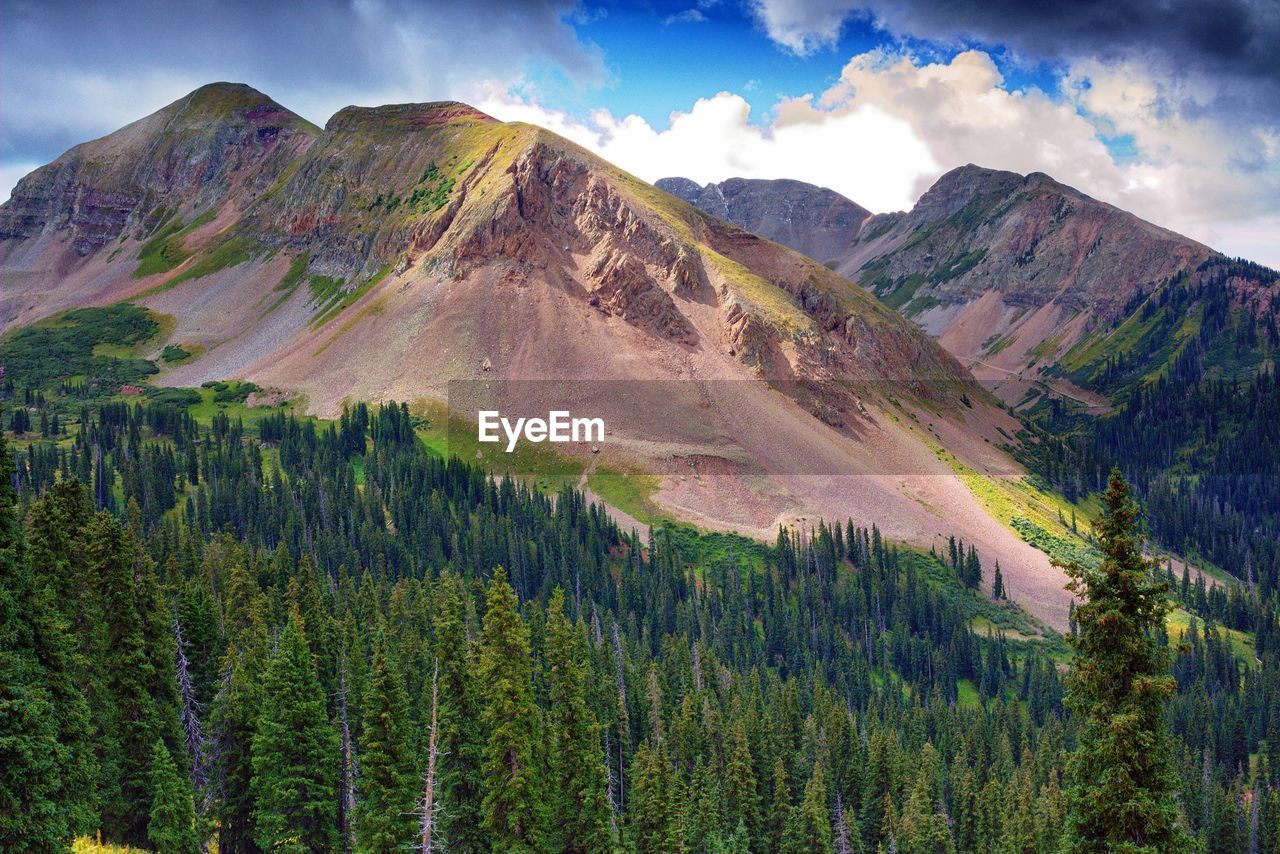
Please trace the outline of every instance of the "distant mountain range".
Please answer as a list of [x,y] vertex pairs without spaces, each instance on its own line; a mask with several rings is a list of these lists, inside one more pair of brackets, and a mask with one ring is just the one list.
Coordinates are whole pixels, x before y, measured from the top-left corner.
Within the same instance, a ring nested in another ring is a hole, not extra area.
[[[1036,383],[1047,383],[1062,393],[1092,401],[1084,389],[1107,392],[1118,385],[1108,363],[1131,356],[1139,377],[1168,364],[1199,330],[1195,320],[1210,292],[1227,289],[1233,306],[1274,325],[1278,306],[1275,272],[1260,266],[1227,258],[1200,243],[1144,221],[1041,174],[1022,175],[969,165],[947,172],[906,212],[852,218],[826,216],[825,212],[862,210],[833,191],[801,183],[735,179],[701,188],[683,179],[664,179],[657,183],[715,215],[809,254],[855,280],[928,330],[978,377],[997,385],[1006,401],[1026,402]],[[1164,310],[1171,288],[1191,289],[1194,298],[1180,301],[1177,316]],[[1145,316],[1118,336],[1113,334],[1138,312]],[[723,188],[732,186],[731,204],[720,203]],[[823,234],[820,243],[803,239],[807,230]]]
[[819,261],[842,257],[852,251],[862,224],[871,215],[869,211],[836,192],[799,181],[787,180],[751,180],[736,178],[703,186],[684,178],[668,178],[657,181],[657,187],[720,218],[797,250]]

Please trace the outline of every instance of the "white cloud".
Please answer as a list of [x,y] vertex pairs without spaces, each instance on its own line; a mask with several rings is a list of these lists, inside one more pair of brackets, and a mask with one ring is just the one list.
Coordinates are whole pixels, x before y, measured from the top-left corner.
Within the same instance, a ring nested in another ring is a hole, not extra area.
[[[808,96],[776,103],[764,124],[750,123],[751,106],[741,95],[725,92],[698,101],[688,112],[672,113],[667,129],[656,129],[638,116],[619,117],[598,110],[583,122],[502,93],[489,96],[481,106],[496,116],[538,123],[572,139],[647,180],[678,174],[704,183],[732,177],[793,178],[829,187],[876,211],[906,209],[944,171],[970,162],[1025,173],[1039,170],[1084,192],[1228,252],[1280,267],[1280,176],[1275,165],[1280,140],[1263,132],[1227,134],[1210,120],[1181,117],[1177,105],[1194,103],[1195,92],[1171,91],[1133,66],[1079,65],[1063,80],[1063,91],[1052,96],[1037,89],[1010,91],[992,59],[980,50],[961,53],[948,62],[926,63],[907,55],[874,51],[852,58],[837,83],[816,98]],[[1100,128],[1107,134],[1132,137],[1135,156],[1118,163],[1099,136]]]
[[667,129],[659,131],[635,114],[620,118],[600,109],[583,122],[526,101],[499,94],[481,103],[481,108],[502,119],[532,122],[564,135],[650,182],[668,176],[684,176],[703,183],[735,177],[768,178],[788,177],[830,187],[869,207],[886,210],[909,207],[921,177],[939,171],[928,149],[906,123],[872,104],[811,121],[812,109],[802,100],[780,103],[775,121],[764,127],[749,123],[750,105],[739,95],[723,92],[696,102],[690,111],[673,113]]
[[35,169],[41,164],[37,162],[17,162],[13,163],[0,163],[0,203],[7,201],[11,194],[12,190],[20,179]]
[[702,23],[708,20],[706,16],[702,10],[697,8],[690,8],[674,14],[670,15],[663,19],[662,23],[666,26],[681,24]]
[[821,49],[833,47],[837,42],[845,20],[857,9],[865,8],[866,4],[857,0],[752,0],[751,5],[757,19],[771,39],[788,50],[799,55],[807,55]]

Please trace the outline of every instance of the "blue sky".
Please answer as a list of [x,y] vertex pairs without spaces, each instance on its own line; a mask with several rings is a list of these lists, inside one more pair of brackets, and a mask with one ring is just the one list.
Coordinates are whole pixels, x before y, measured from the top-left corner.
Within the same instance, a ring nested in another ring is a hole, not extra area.
[[1280,78],[1273,51],[1280,38],[1280,4],[1270,0],[1199,0],[908,0],[692,0],[642,3],[559,0],[320,0],[304,4],[271,0],[121,0],[112,4],[43,0],[0,0],[0,199],[26,173],[83,140],[105,134],[215,79],[247,82],[319,124],[343,105],[451,99],[469,100],[501,118],[534,121],[566,135],[648,180],[679,173],[703,182],[731,177],[791,177],[831,187],[874,210],[906,209],[944,170],[969,162],[1022,172],[1044,171],[1089,193],[1229,252],[1280,266]]
[[[836,82],[849,57],[887,45],[910,50],[919,56],[948,59],[973,44],[966,40],[957,45],[942,45],[885,32],[868,17],[854,16],[845,21],[834,44],[800,55],[775,43],[745,4],[731,2],[697,3],[686,1],[637,4],[588,4],[567,19],[582,40],[601,49],[604,74],[591,86],[575,85],[552,65],[532,72],[529,79],[546,106],[578,115],[601,106],[619,115],[637,114],[656,127],[665,125],[672,110],[685,110],[698,98],[721,91],[743,92],[764,103],[825,90]],[[1052,65],[1027,56],[1012,60],[998,44],[992,50],[1011,87],[1036,86],[1051,92],[1057,83]],[[763,124],[768,114],[762,109],[752,119]]]

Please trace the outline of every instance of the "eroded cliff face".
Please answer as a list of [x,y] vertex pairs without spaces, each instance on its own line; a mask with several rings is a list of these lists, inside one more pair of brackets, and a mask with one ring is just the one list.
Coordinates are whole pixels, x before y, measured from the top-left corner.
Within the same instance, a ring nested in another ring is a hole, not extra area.
[[86,256],[130,231],[144,234],[180,208],[209,207],[228,200],[249,201],[266,189],[316,139],[318,129],[252,88],[237,84],[212,84],[113,134],[75,147],[55,161],[23,178],[0,210],[0,241],[22,241],[47,233],[66,238],[79,256]]
[[[227,352],[239,340],[255,339],[253,357],[221,364],[250,364],[293,346],[290,338],[328,327],[339,338],[360,309],[395,288],[434,288],[445,282],[481,282],[497,305],[530,288],[568,298],[586,314],[622,321],[637,333],[598,346],[624,348],[638,365],[652,356],[641,342],[652,341],[669,365],[713,351],[768,383],[808,383],[807,399],[824,399],[837,411],[855,411],[857,398],[882,394],[884,384],[915,378],[920,398],[955,404],[949,386],[969,382],[964,370],[923,334],[850,282],[804,256],[698,211],[541,128],[497,120],[457,101],[343,109],[320,131],[247,86],[211,85],[108,137],[81,146],[25,179],[0,213],[4,231],[0,255],[18,276],[27,314],[142,294],[205,335],[204,350]],[[767,215],[799,235],[820,220],[829,236],[860,221],[866,211],[823,190],[815,195],[795,182],[767,182],[787,199]],[[420,352],[413,318],[383,314],[380,335]],[[716,192],[748,209],[754,190],[740,181]],[[80,275],[52,256],[69,246],[82,257]]]
[[1104,323],[1114,317],[1137,287],[1153,285],[1214,254],[1207,247],[1086,196],[1038,172],[1026,176],[968,166],[948,172],[925,193],[910,212],[874,216],[866,222],[854,248],[842,261],[838,269],[857,276],[863,285],[903,306],[908,314],[923,314],[934,302],[944,307],[962,304],[995,290],[1008,305],[1036,309],[1053,300],[1071,312],[1087,311]]
[[[1275,282],[1270,272],[1228,262],[1208,247],[1091,198],[1040,173],[1025,175],[968,165],[945,173],[909,211],[870,216],[854,203],[827,190],[798,182],[733,179],[704,187],[683,178],[662,179],[658,185],[716,217],[806,252],[872,291],[889,306],[916,321],[982,379],[1000,386],[1007,401],[1018,402],[1034,383],[1062,373],[1059,363],[1066,359],[1077,375],[1080,352],[1090,341],[1118,326],[1147,298],[1169,285],[1199,288],[1205,280],[1231,290],[1231,298],[1243,309],[1267,313],[1274,301]],[[829,313],[803,289],[792,296],[817,318]]]

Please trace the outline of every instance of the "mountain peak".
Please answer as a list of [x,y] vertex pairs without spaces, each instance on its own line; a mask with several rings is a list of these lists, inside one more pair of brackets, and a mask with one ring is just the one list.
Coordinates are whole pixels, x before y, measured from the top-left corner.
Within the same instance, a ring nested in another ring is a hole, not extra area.
[[165,116],[178,127],[201,125],[211,122],[218,123],[288,124],[314,133],[317,129],[304,119],[281,105],[268,96],[246,84],[230,82],[214,82],[200,87],[160,110],[156,115]]
[[688,178],[671,177],[658,180],[655,186],[713,215],[790,247],[820,261],[837,257],[846,251],[864,221],[870,214],[866,209],[833,190],[791,179],[756,179],[734,178],[701,186]]
[[378,129],[419,130],[443,126],[451,123],[494,124],[498,121],[485,113],[467,104],[455,100],[434,102],[396,104],[373,107],[347,106],[331,117],[325,127],[326,131],[347,131],[359,129]]

